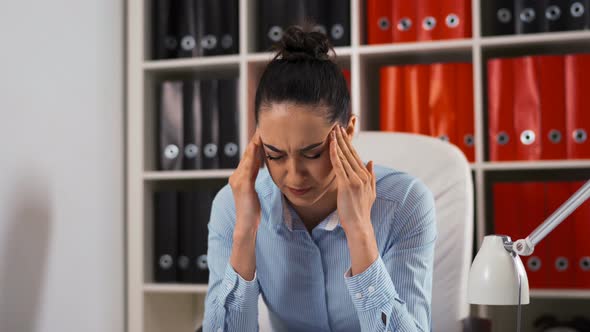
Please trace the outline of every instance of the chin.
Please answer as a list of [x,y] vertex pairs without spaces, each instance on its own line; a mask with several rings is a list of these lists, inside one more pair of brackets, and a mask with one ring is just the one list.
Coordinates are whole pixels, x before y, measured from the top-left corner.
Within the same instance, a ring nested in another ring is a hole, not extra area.
[[303,207],[313,206],[315,204],[325,195],[323,191],[318,192],[318,190],[314,188],[304,195],[300,196],[294,194],[287,189],[283,194],[287,197],[289,201],[298,206]]

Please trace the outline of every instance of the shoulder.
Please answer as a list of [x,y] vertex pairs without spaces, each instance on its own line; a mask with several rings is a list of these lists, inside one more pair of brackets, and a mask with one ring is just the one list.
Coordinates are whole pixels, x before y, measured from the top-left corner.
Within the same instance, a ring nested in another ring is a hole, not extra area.
[[427,204],[433,202],[433,197],[432,193],[422,180],[410,174],[380,165],[375,165],[376,185],[376,193],[377,199],[382,200],[390,201],[400,208],[411,206],[418,204]]
[[436,237],[436,224],[434,196],[422,180],[410,174],[385,167],[376,165],[375,172],[377,179],[377,197],[374,205],[376,217],[373,221],[374,226],[380,234],[386,234],[385,242],[392,244],[402,240],[411,238],[418,235],[419,239],[414,238],[413,242],[427,243]]

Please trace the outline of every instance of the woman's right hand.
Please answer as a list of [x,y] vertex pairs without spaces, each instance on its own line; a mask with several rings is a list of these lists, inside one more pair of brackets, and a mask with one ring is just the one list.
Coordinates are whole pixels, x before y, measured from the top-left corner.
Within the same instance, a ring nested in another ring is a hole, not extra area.
[[234,236],[239,235],[244,235],[256,233],[261,217],[261,210],[259,198],[255,190],[255,183],[259,169],[262,163],[263,154],[262,145],[258,129],[252,137],[237,168],[229,178],[229,184],[232,190],[236,211],[236,225],[234,231]]

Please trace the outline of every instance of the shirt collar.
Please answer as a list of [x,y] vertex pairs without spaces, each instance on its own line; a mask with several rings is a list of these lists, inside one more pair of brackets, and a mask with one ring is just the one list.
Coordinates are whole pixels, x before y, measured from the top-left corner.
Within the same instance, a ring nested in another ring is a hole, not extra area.
[[[283,195],[281,193],[282,201],[283,219],[285,224],[290,231],[298,230],[302,230],[306,231],[306,227],[296,212]],[[327,231],[331,231],[340,226],[341,227],[340,221],[336,209],[327,217],[320,223],[316,227]]]

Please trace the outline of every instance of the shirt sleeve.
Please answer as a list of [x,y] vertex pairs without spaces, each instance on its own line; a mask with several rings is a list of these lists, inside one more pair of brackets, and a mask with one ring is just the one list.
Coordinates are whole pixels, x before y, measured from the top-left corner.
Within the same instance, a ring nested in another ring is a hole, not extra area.
[[217,195],[213,202],[209,224],[208,247],[209,284],[205,302],[205,310],[203,326],[203,332],[258,331],[258,307],[259,285],[256,275],[252,281],[245,280],[234,270],[229,261],[232,246],[233,230],[235,223],[235,209],[231,189],[227,184]]
[[432,280],[434,249],[436,238],[436,228],[434,202],[431,192],[422,184],[418,182],[417,187],[411,190],[400,210],[399,217],[395,222],[403,222],[401,233],[389,248],[384,252],[362,273],[352,276],[350,268],[345,274],[345,281],[358,315],[362,331],[400,331],[404,332],[415,331],[431,331],[431,310]]

